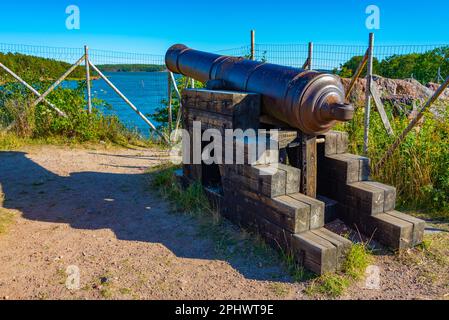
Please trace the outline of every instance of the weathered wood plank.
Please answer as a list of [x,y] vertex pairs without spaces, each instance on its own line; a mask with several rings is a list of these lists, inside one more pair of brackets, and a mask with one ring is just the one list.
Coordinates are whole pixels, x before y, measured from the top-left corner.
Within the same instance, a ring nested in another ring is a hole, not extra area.
[[310,229],[309,221],[310,207],[305,204],[284,196],[272,199],[259,193],[253,192],[231,182],[227,179],[223,179],[225,194],[225,196],[230,196],[235,203],[245,206],[248,211],[252,211],[263,217],[282,228],[292,233],[298,233],[306,231]]
[[394,132],[389,121],[387,114],[386,114],[384,106],[380,98],[381,96],[379,91],[378,91],[376,83],[373,81],[371,85],[370,91],[378,111],[380,115],[386,131],[390,136],[394,136]]
[[396,206],[396,201],[397,193],[396,188],[377,182],[372,181],[368,181],[364,184],[369,185],[384,190],[384,212],[386,212],[394,210]]
[[370,161],[367,157],[358,156],[350,154],[336,154],[327,156],[323,159],[321,161],[320,165],[322,166],[320,175],[327,175],[331,178],[346,183],[350,183],[364,181],[368,180],[370,175]]
[[300,257],[301,262],[306,268],[319,275],[321,275],[330,272],[335,272],[337,269],[337,251],[335,246],[328,241],[310,232],[305,232],[300,234],[296,234],[292,236],[292,249],[296,257]]
[[317,138],[303,134],[299,134],[300,147],[297,148],[298,156],[298,163],[293,165],[301,170],[301,186],[300,191],[304,194],[311,197],[316,198],[317,194],[317,161],[318,157],[317,150]]
[[344,132],[338,132],[337,137],[336,148],[337,146],[337,154],[341,154],[346,153],[348,152],[349,138],[349,137],[348,133]]
[[232,116],[225,115],[216,113],[214,113],[191,107],[188,112],[188,117],[187,121],[191,123],[195,121],[200,122],[203,124],[209,124],[214,126],[218,128],[233,129],[233,120]]
[[425,221],[411,216],[397,211],[389,211],[391,212],[387,212],[387,214],[399,219],[400,219],[413,224],[413,246],[415,246],[423,242],[425,229],[426,227],[426,223]]
[[336,234],[324,228],[321,228],[316,230],[312,230],[312,233],[328,241],[333,244],[336,248],[337,252],[337,268],[340,269],[345,261],[348,253],[352,245],[351,241]]
[[260,171],[253,167],[248,166],[243,175],[235,171],[232,165],[226,165],[225,167],[226,177],[236,184],[239,184],[240,186],[252,191],[261,193],[261,194],[271,198],[281,196],[286,194],[286,187],[287,175],[285,171],[279,170],[274,174],[268,175],[258,174]]
[[385,201],[385,190],[371,185],[364,182],[357,182],[346,185],[346,199],[345,204],[352,207],[357,209],[362,214],[366,216],[374,215],[384,213]]
[[325,206],[325,224],[327,224],[334,221],[338,218],[338,211],[337,206],[338,202],[332,199],[326,197],[322,195],[318,195],[317,200],[324,202]]
[[325,211],[325,204],[322,202],[313,198],[304,195],[299,193],[295,194],[290,194],[289,196],[298,201],[302,202],[306,204],[310,207],[310,222],[309,222],[311,230],[315,229],[319,229],[325,225],[325,219],[324,215]]
[[301,170],[297,168],[293,168],[295,167],[279,164],[277,166],[278,170],[281,170],[286,172],[287,179],[286,182],[286,195],[291,194],[298,193],[300,192],[301,178]]
[[380,214],[369,218],[369,223],[371,223],[371,228],[373,231],[376,239],[380,242],[392,248],[392,249],[401,250],[411,248],[413,245],[413,224],[404,220],[396,218],[391,215],[387,214]]

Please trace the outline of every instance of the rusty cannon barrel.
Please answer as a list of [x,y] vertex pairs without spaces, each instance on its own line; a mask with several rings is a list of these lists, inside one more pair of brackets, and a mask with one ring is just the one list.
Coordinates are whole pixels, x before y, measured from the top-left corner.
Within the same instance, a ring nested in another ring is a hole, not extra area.
[[331,74],[255,61],[239,57],[222,56],[215,54],[194,50],[183,45],[178,44],[171,47],[166,54],[166,66],[171,71],[204,82],[220,83],[220,89],[250,92],[261,94],[262,98],[263,113],[302,131],[307,134],[316,135],[325,133],[331,129],[337,121],[350,121],[353,117],[354,109],[351,105],[345,104],[345,95],[343,86],[339,77]]

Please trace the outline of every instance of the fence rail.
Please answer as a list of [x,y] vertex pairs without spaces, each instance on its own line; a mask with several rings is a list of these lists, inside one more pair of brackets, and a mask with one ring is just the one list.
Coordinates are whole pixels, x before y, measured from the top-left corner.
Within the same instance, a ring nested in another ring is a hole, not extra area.
[[[334,72],[343,72],[342,76],[353,77],[353,81],[362,76],[365,64],[360,64],[360,59],[365,63],[370,61],[366,57],[368,44],[321,44],[317,43],[277,44],[256,43],[255,32],[252,31],[250,44],[232,48],[219,50],[215,52],[222,55],[241,56],[267,62],[301,68],[309,68]],[[160,76],[156,74],[148,77],[149,73],[140,77],[133,77],[133,83],[119,89],[123,96],[129,100],[124,103],[129,105],[129,101],[136,99],[141,110],[141,116],[151,113],[157,108],[166,105],[161,102],[170,100],[167,88],[167,81],[173,82],[172,78],[161,72]],[[115,66],[120,65],[153,65],[155,70],[166,71],[164,65],[164,55],[120,52],[104,50],[89,49],[87,60],[108,76],[112,76],[114,80],[120,81],[120,77],[125,74],[109,74],[100,67],[107,65]],[[61,61],[71,64],[87,54],[84,48],[72,48],[8,44],[0,43],[0,62],[6,64],[2,60],[2,54],[16,53]],[[386,65],[394,57],[432,52],[436,52],[440,48],[449,48],[447,44],[403,45],[383,45],[375,44],[373,48],[371,73],[376,73],[382,64]],[[404,72],[403,78],[425,77],[439,83],[446,79],[449,74],[449,49],[446,49],[434,63],[432,70],[427,70],[425,75]],[[108,95],[107,102],[113,106],[119,116],[125,107],[122,99]],[[91,91],[94,97],[104,98],[106,89],[94,81]],[[361,57],[356,62],[351,73],[345,74],[342,67],[355,57]],[[368,91],[373,95],[375,106],[382,112],[381,102],[376,95],[376,87]],[[136,126],[140,128],[136,120],[123,121],[131,126]],[[24,70],[12,70],[19,78]],[[86,66],[85,71],[88,75],[88,68],[85,61],[81,61],[80,65]],[[43,98],[39,98],[40,94],[35,92],[39,101],[47,101],[43,99],[47,94],[43,94]],[[0,67],[0,84],[4,71]],[[388,127],[388,118],[384,125]],[[166,104],[171,107],[171,102]]]
[[[266,60],[267,62],[301,68],[308,57],[309,49],[309,43],[297,44],[263,44],[255,43],[255,60]],[[320,70],[326,70],[330,71],[340,69],[341,65],[348,61],[355,56],[363,56],[366,51],[367,45],[354,45],[326,44],[314,43],[313,47],[314,61],[314,68]],[[71,63],[79,57],[84,54],[84,48],[73,48],[38,46],[0,43],[0,53],[17,53],[62,61]],[[164,55],[124,52],[90,49],[89,53],[91,61],[97,65],[112,64],[133,64],[164,65]],[[373,55],[379,62],[393,56],[412,54],[420,54],[434,50],[439,48],[448,47],[449,44],[426,44],[424,45],[376,45],[373,50]],[[218,54],[234,56],[243,56],[250,57],[251,53],[251,45],[244,46],[214,51]],[[442,78],[446,77],[443,73]]]

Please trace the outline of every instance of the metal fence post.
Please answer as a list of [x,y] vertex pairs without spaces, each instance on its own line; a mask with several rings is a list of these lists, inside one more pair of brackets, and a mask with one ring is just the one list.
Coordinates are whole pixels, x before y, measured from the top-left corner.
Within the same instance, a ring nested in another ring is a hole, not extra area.
[[136,114],[140,116],[158,135],[168,144],[170,144],[170,140],[162,133],[164,132],[159,131],[153,123],[134,105],[116,86],[100,71],[100,69],[93,64],[92,61],[89,61],[90,67],[116,92],[136,113]]
[[311,70],[312,70],[313,66],[312,68],[313,62],[313,42],[309,42],[308,51],[308,69]]
[[88,46],[84,46],[85,54],[85,59],[86,77],[87,93],[88,111],[90,115],[92,112],[92,104],[91,91],[90,72],[89,57],[88,50]]
[[172,93],[171,78],[170,73],[167,73],[168,92],[168,117],[169,133],[171,137],[171,135],[173,126],[172,121],[172,115],[173,117],[172,108],[172,102],[173,104],[172,97]]
[[39,96],[39,97],[33,104],[33,106],[36,106],[41,102],[54,90],[75,70],[78,66],[80,66],[85,59],[84,55],[73,65],[54,83],[48,88],[46,92]]
[[366,96],[365,111],[364,134],[364,151],[365,155],[368,153],[369,143],[370,116],[371,110],[371,90],[370,90],[372,82],[373,66],[373,59],[374,37],[374,33],[370,33],[369,37],[368,58],[367,65],[366,88]]
[[251,30],[251,51],[250,56],[251,60],[256,60],[256,56],[255,43],[255,30]]
[[309,42],[308,47],[308,55],[305,62],[302,67],[302,69],[308,70],[312,70],[313,51],[313,43],[311,42]]

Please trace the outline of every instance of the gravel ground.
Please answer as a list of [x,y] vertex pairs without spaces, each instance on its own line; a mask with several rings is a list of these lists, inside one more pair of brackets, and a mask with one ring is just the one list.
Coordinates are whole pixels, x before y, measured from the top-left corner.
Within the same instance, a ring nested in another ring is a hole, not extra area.
[[[5,196],[0,212],[15,212],[16,216],[8,231],[0,237],[0,299],[311,299],[304,293],[307,283],[294,283],[278,260],[257,262],[246,254],[235,252],[227,257],[221,254],[215,241],[200,234],[198,221],[193,218],[172,213],[169,205],[150,189],[145,169],[161,163],[163,154],[158,150],[108,149],[101,147],[90,149],[42,146],[26,148],[19,152],[0,152],[0,190]],[[428,277],[422,275],[422,269],[404,262],[404,258],[389,254],[383,254],[375,257],[375,263],[381,272],[380,290],[368,290],[364,280],[350,288],[344,299],[443,299],[449,296],[448,266],[439,269],[447,277]]]

